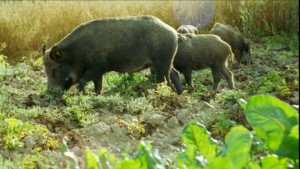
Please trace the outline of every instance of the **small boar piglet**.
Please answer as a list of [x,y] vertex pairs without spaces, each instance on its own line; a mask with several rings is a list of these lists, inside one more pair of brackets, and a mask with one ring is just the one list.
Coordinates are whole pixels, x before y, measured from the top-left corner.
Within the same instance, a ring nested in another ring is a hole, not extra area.
[[196,35],[192,34],[179,34],[178,39],[178,48],[177,53],[175,57],[174,63],[174,67],[180,72],[184,74],[185,79],[189,86],[193,87],[191,73],[192,75],[192,70],[199,70],[207,68],[211,68],[214,82],[213,89],[215,92],[218,88],[221,77],[223,74],[229,85],[229,89],[234,89],[234,82],[233,73],[227,69],[227,63],[228,59],[233,60],[233,54],[229,45],[218,37],[219,36],[208,34],[200,34]]

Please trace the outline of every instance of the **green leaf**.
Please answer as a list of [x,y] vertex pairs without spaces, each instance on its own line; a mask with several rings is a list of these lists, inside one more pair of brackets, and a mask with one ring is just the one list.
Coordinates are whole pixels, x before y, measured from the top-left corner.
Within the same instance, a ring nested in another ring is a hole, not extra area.
[[114,154],[111,153],[106,150],[108,149],[102,148],[97,152],[97,155],[99,159],[100,163],[102,167],[102,169],[111,169],[114,165],[116,162],[116,156],[115,158]]
[[98,157],[89,149],[87,149],[86,152],[85,160],[86,166],[85,168],[90,169],[102,169],[102,166],[100,165]]
[[192,145],[196,146],[201,155],[203,155],[208,161],[214,157],[215,157],[216,154],[218,150],[217,141],[216,142],[213,138],[212,140],[210,133],[206,130],[205,126],[197,122],[191,122],[185,126],[181,134],[181,138],[186,145],[187,147],[191,145]]
[[241,126],[237,126],[232,128],[231,128],[230,132],[226,135],[225,140],[225,147],[223,148],[221,153],[217,155],[217,157],[208,162],[208,164],[207,168],[215,169],[216,168],[225,168],[223,169],[232,168],[237,169],[245,167],[250,159],[250,153],[252,142],[252,138],[250,133],[245,127]]
[[135,155],[135,160],[139,160],[142,169],[164,169],[164,165],[163,167],[162,162],[160,155],[159,157],[158,151],[154,151],[153,153],[150,143],[146,143],[142,141],[142,142],[139,143],[138,148],[139,152],[138,150],[136,157]]
[[[189,146],[185,148],[187,149],[185,151],[180,153],[176,156],[175,161],[174,161],[176,166],[181,169],[199,169],[203,168],[200,160],[201,158],[201,157],[198,152],[196,147],[192,145]],[[204,163],[206,162],[202,156],[203,161],[201,162]]]
[[[298,151],[298,143],[288,143],[293,145],[291,146],[285,145],[290,141],[294,142],[299,139],[292,134],[290,138],[289,136],[292,131],[293,127],[299,123],[299,117],[297,111],[291,106],[283,102],[278,99],[271,96],[257,95],[259,96],[254,96],[249,99],[247,106],[245,111],[247,120],[251,124],[257,135],[261,140],[265,141],[268,148],[272,152],[284,157],[286,156],[295,159],[299,158]],[[297,153],[294,152],[297,147]]]
[[239,105],[245,110],[247,105],[247,102],[243,99],[242,98],[238,100]]
[[79,166],[77,158],[75,154],[69,150],[69,149],[65,140],[63,140],[61,151],[61,155],[62,154],[64,159],[65,159],[67,163],[67,167],[65,168],[70,169],[79,169]]
[[123,160],[119,162],[118,162],[114,168],[112,169],[140,169],[141,167],[141,163],[139,161],[131,160]]
[[256,162],[249,162],[248,165],[249,169],[261,169],[260,165]]
[[299,159],[299,125],[295,125],[291,130],[288,136],[284,137],[281,144],[279,148],[276,152],[277,152],[277,155],[279,155],[283,157],[288,157],[294,159]]
[[61,150],[61,154],[64,155],[64,153],[69,151],[67,144],[65,140],[64,139],[62,145]]
[[262,169],[283,169],[288,168],[288,163],[287,158],[279,159],[278,156],[274,155],[272,155],[264,157],[261,159]]
[[67,169],[79,169],[79,166],[78,161],[75,154],[69,151],[68,151],[64,153],[64,158],[67,162]]

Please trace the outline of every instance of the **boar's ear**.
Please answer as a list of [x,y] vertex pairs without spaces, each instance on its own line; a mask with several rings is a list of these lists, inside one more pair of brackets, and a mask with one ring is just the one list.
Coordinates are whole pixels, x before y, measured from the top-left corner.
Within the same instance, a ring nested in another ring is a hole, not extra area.
[[179,33],[178,34],[178,41],[181,42],[185,40],[183,39],[185,39],[183,34]]
[[44,55],[47,48],[46,45],[43,45],[42,50],[41,50],[43,55]]
[[50,58],[54,61],[58,61],[62,58],[62,54],[58,48],[57,46],[53,46],[50,52]]

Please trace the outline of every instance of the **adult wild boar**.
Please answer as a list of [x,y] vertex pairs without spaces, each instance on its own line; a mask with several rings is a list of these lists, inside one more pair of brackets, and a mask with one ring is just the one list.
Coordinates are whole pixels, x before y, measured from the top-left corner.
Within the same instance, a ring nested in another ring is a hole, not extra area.
[[162,82],[166,79],[170,85],[170,77],[175,86],[178,94],[182,94],[182,88],[179,74],[176,70],[172,68],[172,65],[177,48],[178,39],[176,30],[155,17],[151,16],[137,16],[135,17],[129,17],[109,18],[91,21],[81,25],[76,28],[59,42],[49,49],[44,46],[42,52],[45,69],[48,79],[47,89],[55,88],[59,88],[63,90],[67,90],[73,85],[78,83],[79,91],[84,91],[85,84],[89,81],[93,81],[96,93],[101,94],[103,74],[110,71],[123,72],[133,72],[142,70],[152,66],[157,70],[157,82]]
[[235,28],[229,25],[225,25],[220,23],[215,23],[213,28],[210,30],[210,34],[214,34],[219,36],[219,37],[230,45],[237,61],[238,61],[238,64],[242,63],[249,64],[251,60],[250,49],[249,43],[246,43],[244,37],[243,39],[243,35]]
[[195,27],[191,25],[181,25],[177,30],[178,33],[183,33],[181,34],[190,33],[197,34],[198,33],[198,29]]
[[225,42],[215,35],[207,34],[200,34],[196,35],[192,34],[179,34],[178,41],[178,48],[177,53],[175,57],[174,63],[174,67],[179,71],[184,74],[185,79],[189,86],[193,87],[191,73],[192,75],[192,70],[199,70],[207,68],[211,68],[214,82],[213,89],[215,92],[218,88],[221,77],[221,74],[223,74],[227,81],[230,89],[234,89],[233,73],[227,69],[227,59],[233,59],[233,54],[230,45]]

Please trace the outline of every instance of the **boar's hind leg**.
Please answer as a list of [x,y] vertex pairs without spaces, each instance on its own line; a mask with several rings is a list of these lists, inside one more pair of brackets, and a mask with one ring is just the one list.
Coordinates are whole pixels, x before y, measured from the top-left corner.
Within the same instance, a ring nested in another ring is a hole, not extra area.
[[169,74],[169,66],[165,65],[161,65],[163,64],[159,65],[155,65],[154,67],[154,70],[156,70],[156,75],[157,83],[160,83],[165,81],[165,77],[169,86],[170,81]]
[[190,69],[185,69],[181,71],[183,74],[188,85],[192,88],[193,88],[193,84],[191,76],[192,72],[192,70]]
[[170,76],[171,80],[174,84],[177,92],[177,94],[180,94],[178,95],[182,94],[183,90],[180,78],[180,74],[176,69],[172,68],[170,72]]
[[228,70],[228,68],[224,65],[221,70],[223,75],[225,76],[227,82],[228,82],[230,89],[234,89],[236,87],[234,86],[233,73],[232,72]]
[[214,83],[213,86],[213,90],[216,91],[218,89],[219,83],[221,79],[221,73],[220,68],[216,67],[212,67],[211,69],[212,71]]

